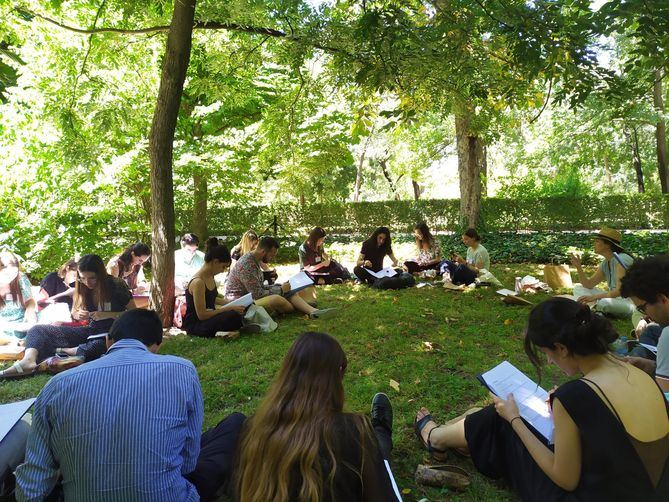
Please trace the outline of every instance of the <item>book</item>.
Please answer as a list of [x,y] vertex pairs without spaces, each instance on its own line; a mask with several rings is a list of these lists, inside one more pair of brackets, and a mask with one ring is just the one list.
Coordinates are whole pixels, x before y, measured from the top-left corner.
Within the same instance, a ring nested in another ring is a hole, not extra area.
[[364,268],[364,271],[365,270],[373,276],[377,278],[390,277],[397,275],[397,274],[396,270],[391,267],[386,267],[377,272],[375,272],[368,268]]
[[553,443],[554,429],[554,424],[551,410],[548,401],[549,393],[506,360],[490,370],[478,376],[478,380],[494,394],[502,399],[506,400],[509,394],[513,394],[521,416],[525,420],[551,444]]
[[35,401],[35,398],[31,398],[23,401],[0,405],[0,443],[4,439],[11,430],[32,406]]
[[249,293],[245,295],[230,302],[224,305],[227,307],[232,306],[241,306],[246,308],[250,306],[253,302],[252,294],[250,293]]
[[287,294],[292,294],[313,285],[314,283],[310,277],[303,271],[291,277],[288,281],[290,285],[290,290]]

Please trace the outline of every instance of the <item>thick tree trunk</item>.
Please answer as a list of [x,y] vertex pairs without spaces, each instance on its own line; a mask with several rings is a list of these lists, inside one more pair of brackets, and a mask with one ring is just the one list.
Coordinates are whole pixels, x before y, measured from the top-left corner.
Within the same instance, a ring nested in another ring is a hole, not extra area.
[[470,131],[470,117],[465,114],[459,114],[455,116],[456,139],[460,192],[460,218],[463,226],[474,227],[480,222],[480,208],[482,192],[482,176],[487,170],[486,152],[482,140]]
[[175,3],[172,21],[168,32],[166,53],[164,59],[160,86],[150,134],[149,147],[151,171],[152,260],[153,274],[151,289],[151,299],[152,305],[158,313],[165,327],[171,326],[174,301],[174,257],[173,250],[175,230],[173,180],[172,169],[174,136],[187,68],[189,64],[196,0],[181,0]]
[[632,129],[625,127],[624,132],[632,151],[632,162],[636,175],[638,191],[640,193],[645,193],[645,187],[640,154],[638,138],[636,127],[630,127]]
[[[662,193],[669,193],[669,170],[667,164],[666,124],[664,119],[660,119],[656,125],[656,144],[658,168],[658,172],[660,180]],[[654,104],[657,111],[664,114],[664,109],[662,83],[662,76],[660,71],[656,71],[655,75],[654,92]]]
[[208,188],[208,181],[205,173],[194,173],[193,178],[194,189],[193,196],[193,226],[192,231],[199,237],[202,243],[208,236],[207,220]]
[[412,179],[412,184],[414,195],[414,197],[416,201],[420,199],[421,192],[421,188],[419,184],[416,181]]

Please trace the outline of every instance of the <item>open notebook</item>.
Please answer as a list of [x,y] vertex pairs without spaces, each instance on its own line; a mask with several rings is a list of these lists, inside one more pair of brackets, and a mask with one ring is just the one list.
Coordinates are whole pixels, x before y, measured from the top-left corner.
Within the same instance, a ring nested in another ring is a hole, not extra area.
[[507,399],[509,394],[513,394],[519,409],[520,415],[526,421],[552,444],[554,432],[554,423],[550,407],[548,403],[549,394],[542,388],[514,366],[506,360],[499,365],[477,377],[492,393],[503,399]]

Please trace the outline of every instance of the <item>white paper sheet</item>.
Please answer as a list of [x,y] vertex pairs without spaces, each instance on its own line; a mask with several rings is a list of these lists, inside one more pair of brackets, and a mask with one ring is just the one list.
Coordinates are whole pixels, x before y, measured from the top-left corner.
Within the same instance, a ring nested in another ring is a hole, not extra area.
[[224,306],[241,306],[246,308],[247,307],[254,303],[253,302],[252,294],[250,293],[247,294],[228,303]]
[[397,273],[394,268],[389,267],[387,267],[377,272],[372,271],[371,269],[365,268],[365,270],[371,274],[373,276],[377,278],[390,277],[397,275]]
[[33,404],[36,398],[32,398],[24,401],[0,405],[0,443],[10,431],[29,409]]
[[520,415],[551,443],[553,443],[554,424],[550,407],[547,402],[549,394],[506,360],[480,376],[496,396],[506,400],[509,394],[513,394],[519,409]]
[[515,291],[504,288],[504,289],[497,290],[496,293],[497,293],[504,296],[517,296],[517,294]]
[[290,291],[297,291],[305,288],[314,284],[313,282],[306,273],[302,271],[290,278],[288,281],[290,285]]

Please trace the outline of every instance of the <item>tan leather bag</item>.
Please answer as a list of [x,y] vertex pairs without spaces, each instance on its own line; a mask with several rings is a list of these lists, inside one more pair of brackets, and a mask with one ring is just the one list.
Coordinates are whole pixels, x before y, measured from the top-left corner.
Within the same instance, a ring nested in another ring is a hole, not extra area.
[[569,266],[565,264],[546,264],[543,272],[545,281],[553,290],[569,288],[573,288],[573,284]]

